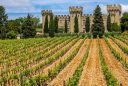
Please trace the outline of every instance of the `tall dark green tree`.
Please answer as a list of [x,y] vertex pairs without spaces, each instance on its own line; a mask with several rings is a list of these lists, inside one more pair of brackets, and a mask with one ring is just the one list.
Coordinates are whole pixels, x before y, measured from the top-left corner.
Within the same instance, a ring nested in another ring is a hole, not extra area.
[[76,14],[74,21],[74,32],[77,33],[79,32],[79,28],[77,15]]
[[110,33],[111,29],[111,20],[110,13],[107,18],[107,29]]
[[44,26],[44,33],[48,33],[49,32],[48,27],[48,16],[46,16]]
[[54,27],[55,27],[54,24],[55,26],[53,18],[53,14],[50,15],[50,19],[49,30],[49,35],[50,37],[54,37],[54,30],[55,32]]
[[92,28],[92,33],[94,38],[98,37],[96,36],[99,35],[99,37],[103,37],[101,36],[103,35],[105,30],[104,29],[104,25],[102,16],[101,9],[99,5],[97,5],[96,9],[94,11],[94,18]]
[[87,34],[90,30],[90,20],[89,16],[86,17],[86,22],[85,27]]
[[32,19],[32,17],[29,13],[25,21],[22,26],[23,34],[24,37],[26,38],[30,38],[35,37],[36,33],[36,29],[34,27],[34,23]]
[[54,25],[55,33],[58,33],[58,20],[57,15],[54,20]]
[[128,31],[128,12],[125,12],[122,17],[121,20],[121,28],[122,32],[127,31]]
[[5,12],[5,8],[2,6],[0,6],[0,37],[1,39],[5,39],[6,37],[6,33],[7,23],[7,19],[8,17],[6,13]]
[[65,18],[65,33],[69,32],[68,31],[67,20]]

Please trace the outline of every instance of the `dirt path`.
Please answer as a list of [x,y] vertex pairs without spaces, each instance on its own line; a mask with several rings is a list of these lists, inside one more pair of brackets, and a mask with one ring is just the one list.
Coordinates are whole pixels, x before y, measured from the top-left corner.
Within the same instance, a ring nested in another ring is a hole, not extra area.
[[109,39],[109,42],[114,49],[116,49],[116,51],[120,53],[123,58],[126,59],[127,63],[128,61],[128,55],[123,52],[116,43],[113,43],[115,42],[111,40],[113,39]]
[[112,73],[117,79],[121,84],[122,82],[122,86],[128,86],[128,71],[125,70],[121,63],[117,60],[115,58],[112,54],[109,48],[105,42],[105,40],[101,39],[101,43],[102,47],[103,50],[102,50],[105,57],[105,61]]
[[89,57],[88,58],[85,66],[82,73],[81,77],[79,81],[79,85],[77,86],[106,86],[106,82],[104,78],[104,75],[103,75],[100,63],[100,60],[98,52],[98,44],[96,39],[94,39],[92,43],[91,48],[89,53]]
[[62,70],[54,80],[50,83],[49,84],[48,86],[63,86],[64,83],[62,82],[68,80],[74,73],[77,67],[78,67],[82,60],[86,51],[87,47],[89,43],[89,39],[87,39],[87,41],[86,39],[84,43],[77,54],[74,58],[64,69],[65,70]]
[[[62,61],[68,57],[73,51],[74,50],[78,47],[82,40],[81,38],[74,46],[72,46],[70,50],[63,56],[54,62],[53,63],[42,70],[41,69],[41,73],[47,74],[49,69],[53,68],[53,67],[61,61]],[[37,75],[38,75],[38,74],[37,73]]]

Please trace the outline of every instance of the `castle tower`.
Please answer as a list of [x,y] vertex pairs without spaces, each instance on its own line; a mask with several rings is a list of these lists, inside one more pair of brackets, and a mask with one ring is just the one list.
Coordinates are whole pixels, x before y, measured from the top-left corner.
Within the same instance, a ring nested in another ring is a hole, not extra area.
[[107,10],[111,17],[111,23],[118,23],[116,24],[120,25],[121,11],[121,5],[117,5],[113,4],[115,5],[107,5]]
[[82,19],[83,7],[69,7],[70,15],[70,32],[73,33],[74,31],[74,21],[76,15],[78,18],[79,32],[83,32],[82,23]]
[[52,13],[53,15],[52,10],[42,10],[42,23],[43,21],[42,26],[43,30],[42,28],[43,31],[42,31],[44,34],[44,28],[46,15],[48,18],[48,27],[49,25],[50,20],[50,16]]

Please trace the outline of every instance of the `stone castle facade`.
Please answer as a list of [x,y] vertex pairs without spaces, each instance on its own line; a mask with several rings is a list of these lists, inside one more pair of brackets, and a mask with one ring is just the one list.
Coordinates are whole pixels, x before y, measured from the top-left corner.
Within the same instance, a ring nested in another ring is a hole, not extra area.
[[[54,15],[54,17],[57,16],[58,18],[58,28],[64,28],[65,24],[65,20],[67,20],[68,24],[68,33],[73,33],[74,31],[74,19],[77,14],[78,19],[79,31],[81,33],[86,33],[86,27],[85,29],[86,21],[86,17],[89,16],[90,20],[90,28],[92,27],[93,21],[94,16],[91,14],[83,14],[83,7],[77,7],[71,6],[73,7],[69,7],[69,13],[71,14],[67,15]],[[107,5],[107,14],[103,14],[103,19],[105,30],[106,33],[107,31],[107,17],[109,13],[111,17],[111,23],[118,23],[116,24],[120,25],[121,11],[121,6],[119,5]],[[48,22],[50,22],[50,15],[53,14],[52,10],[43,10],[42,13],[42,18],[43,32],[44,30],[44,25],[46,16],[48,16]]]

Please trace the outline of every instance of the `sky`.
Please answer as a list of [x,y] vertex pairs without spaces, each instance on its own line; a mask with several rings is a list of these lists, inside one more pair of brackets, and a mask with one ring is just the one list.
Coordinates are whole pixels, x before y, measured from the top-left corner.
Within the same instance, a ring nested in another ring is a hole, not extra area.
[[34,16],[37,17],[39,17],[41,20],[41,10],[53,10],[53,13],[57,15],[64,15],[69,14],[69,7],[72,6],[82,6],[84,9],[84,14],[92,14],[94,9],[95,9],[96,5],[100,5],[101,9],[104,14],[107,13],[106,6],[106,5],[111,4],[120,4],[122,7],[122,13],[124,12],[128,12],[128,0],[0,0],[0,5],[4,6],[6,9],[6,13],[8,14],[8,18],[11,19],[15,19],[19,17],[23,17],[27,16],[28,12],[29,13]]

